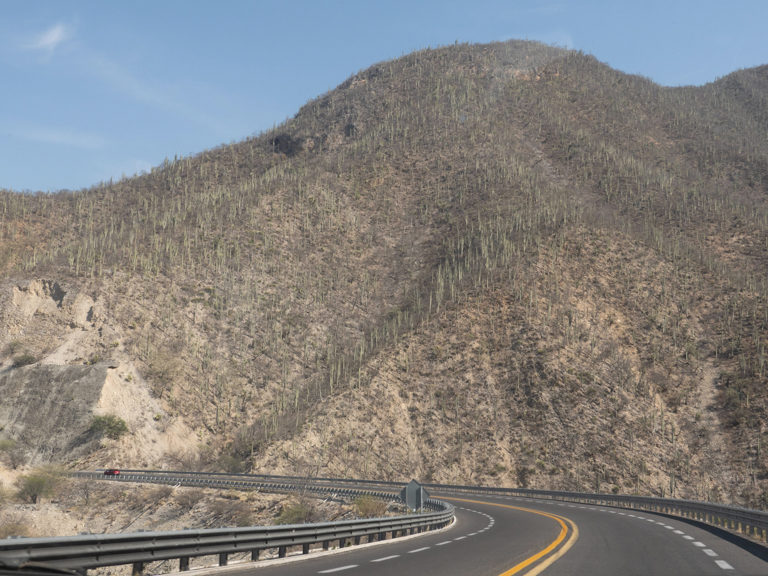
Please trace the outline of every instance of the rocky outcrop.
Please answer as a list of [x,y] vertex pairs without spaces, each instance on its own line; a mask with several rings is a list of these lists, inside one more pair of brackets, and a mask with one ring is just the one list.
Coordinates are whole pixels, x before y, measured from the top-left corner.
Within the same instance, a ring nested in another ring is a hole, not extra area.
[[4,435],[16,441],[27,453],[29,463],[39,463],[71,459],[85,453],[94,439],[88,432],[94,409],[99,401],[106,379],[108,368],[104,365],[32,365],[0,371],[0,428]]

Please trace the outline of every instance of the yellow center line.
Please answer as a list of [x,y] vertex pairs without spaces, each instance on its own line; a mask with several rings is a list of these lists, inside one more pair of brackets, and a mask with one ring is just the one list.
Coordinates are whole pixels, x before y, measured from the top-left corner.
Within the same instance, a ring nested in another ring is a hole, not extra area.
[[486,505],[516,510],[535,514],[553,519],[559,523],[561,529],[556,539],[543,549],[498,576],[512,576],[548,555],[558,547],[565,539],[568,533],[568,523],[572,528],[570,537],[560,550],[534,569],[528,572],[528,576],[536,576],[562,556],[571,548],[578,538],[578,528],[574,522],[568,518],[533,509],[492,502],[457,498],[442,497],[442,499],[466,503]]

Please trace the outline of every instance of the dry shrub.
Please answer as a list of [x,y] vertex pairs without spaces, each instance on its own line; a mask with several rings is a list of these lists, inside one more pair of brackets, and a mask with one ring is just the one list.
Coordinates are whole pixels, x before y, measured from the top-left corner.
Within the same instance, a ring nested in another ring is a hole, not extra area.
[[204,491],[196,488],[178,490],[174,496],[174,499],[180,507],[186,510],[190,510],[196,506],[205,496]]
[[130,492],[126,491],[126,486],[121,484],[103,483],[99,483],[90,486],[88,498],[96,505],[108,505],[111,503],[122,501],[128,501]]
[[126,504],[129,510],[138,510],[159,505],[161,501],[169,497],[173,492],[173,487],[163,485],[150,488],[143,488],[132,493],[126,497]]
[[146,498],[151,501],[155,503],[159,503],[161,501],[166,499],[172,495],[174,491],[173,487],[168,485],[160,485],[149,489],[146,493]]
[[24,475],[18,477],[15,483],[17,488],[17,497],[21,500],[32,504],[36,504],[43,498],[50,497],[57,493],[58,488],[61,486],[62,478],[59,471],[52,467],[44,467],[32,471],[28,474]]
[[276,524],[295,524],[310,523],[315,521],[319,518],[319,513],[314,503],[310,500],[306,498],[301,498],[297,500],[292,500],[284,506],[276,520]]
[[0,512],[0,539],[4,539],[13,536],[26,537],[31,535],[31,530],[21,513],[12,513],[8,512],[4,513]]
[[253,522],[253,513],[251,507],[245,502],[239,500],[235,501],[229,500],[216,500],[208,506],[209,511],[215,516],[215,524],[222,526],[250,526]]
[[386,513],[387,507],[387,502],[379,498],[371,496],[360,496],[354,500],[355,511],[358,517],[369,518],[382,517]]

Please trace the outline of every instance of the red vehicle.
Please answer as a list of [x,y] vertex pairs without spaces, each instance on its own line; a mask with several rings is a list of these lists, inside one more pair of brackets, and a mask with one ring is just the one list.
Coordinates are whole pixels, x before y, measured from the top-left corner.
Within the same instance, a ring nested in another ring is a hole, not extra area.
[[120,474],[120,471],[117,469],[108,469],[104,470],[104,475],[107,476],[116,476]]

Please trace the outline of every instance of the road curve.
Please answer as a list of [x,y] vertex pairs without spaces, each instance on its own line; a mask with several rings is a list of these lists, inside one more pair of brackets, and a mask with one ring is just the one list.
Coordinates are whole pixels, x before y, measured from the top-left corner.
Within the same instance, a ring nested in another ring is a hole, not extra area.
[[634,574],[646,576],[768,575],[768,562],[709,531],[683,521],[649,513],[595,506],[509,497],[457,497],[435,494],[455,504],[457,521],[454,526],[439,532],[367,546],[354,547],[325,555],[311,555],[300,560],[271,565],[268,561],[257,567],[253,564],[227,568],[227,576],[253,573],[264,576],[336,574],[346,576],[371,575],[510,576],[517,574],[564,576]]

